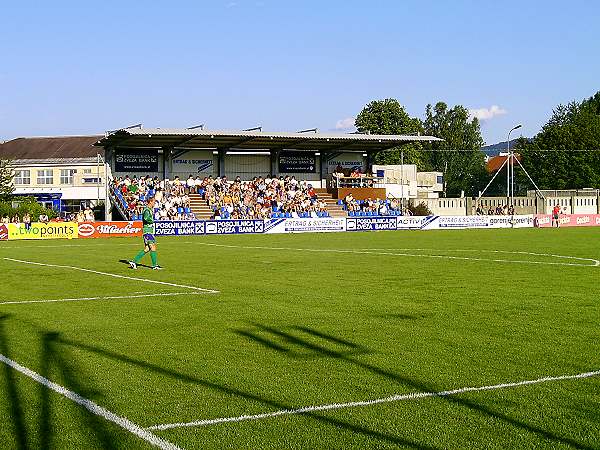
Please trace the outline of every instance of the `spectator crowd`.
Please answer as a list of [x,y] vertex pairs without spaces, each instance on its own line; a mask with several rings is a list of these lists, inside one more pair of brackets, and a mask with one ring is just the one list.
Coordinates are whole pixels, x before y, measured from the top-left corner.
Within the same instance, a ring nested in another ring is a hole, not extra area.
[[343,201],[340,200],[344,210],[348,211],[348,216],[361,215],[375,215],[379,216],[394,215],[410,215],[410,211],[407,209],[402,210],[402,206],[399,200],[394,198],[385,200],[377,198],[373,199],[369,198],[365,200],[358,200],[353,197],[352,192],[345,197]]
[[113,180],[113,192],[130,219],[134,220],[140,217],[147,198],[152,197],[156,198],[155,209],[155,218],[162,220],[182,220],[195,219],[190,207],[190,199],[188,194],[196,192],[195,185],[188,187],[187,183],[181,181],[177,176],[173,181],[161,180],[157,177],[153,178],[149,176],[137,178],[137,175],[131,178],[127,175]]
[[212,210],[214,218],[239,219],[265,219],[273,217],[328,217],[326,202],[319,198],[313,186],[304,180],[299,181],[293,176],[275,176],[255,177],[250,181],[242,182],[239,176],[230,181],[224,176],[215,178],[209,177],[204,178],[197,191]]
[[513,205],[499,205],[495,207],[491,206],[486,210],[485,208],[480,205],[478,205],[475,211],[476,215],[514,215],[515,210]]

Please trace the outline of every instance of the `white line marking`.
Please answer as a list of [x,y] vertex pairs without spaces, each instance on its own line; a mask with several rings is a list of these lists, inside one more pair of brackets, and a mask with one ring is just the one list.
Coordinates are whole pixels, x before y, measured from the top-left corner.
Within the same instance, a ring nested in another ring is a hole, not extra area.
[[42,385],[60,394],[85,408],[92,413],[114,423],[133,434],[159,448],[167,450],[179,450],[180,448],[173,444],[155,435],[124,417],[119,416],[93,402],[66,388],[51,381],[30,369],[21,365],[1,354],[0,355],[0,361]]
[[[251,246],[243,246],[220,244],[187,241],[187,243],[195,243],[199,245],[241,249],[278,250],[313,252],[324,252],[352,254],[365,254],[427,258],[474,261],[523,264],[584,267],[600,267],[600,261],[594,259],[570,257],[561,256],[565,258],[579,259],[587,261],[594,262],[594,264],[582,264],[561,262],[497,259],[443,255],[422,254],[386,251],[362,250],[332,249],[299,248],[283,247]],[[550,256],[540,254],[537,256]],[[561,257],[557,254],[556,257]]]
[[[520,251],[487,250],[473,249],[444,249],[444,251],[451,252],[469,252],[486,253],[509,254],[523,255],[540,256],[554,258],[559,258],[573,260],[594,262],[593,266],[600,266],[600,261],[596,259],[580,257],[560,255],[555,254],[539,253]],[[414,248],[396,248],[390,249],[371,248],[363,250],[372,250],[395,251],[440,251],[440,249]]]
[[596,371],[571,375],[538,378],[534,380],[529,380],[511,383],[506,383],[476,387],[465,387],[457,389],[435,392],[416,392],[405,394],[391,396],[377,399],[344,403],[335,403],[316,406],[311,406],[294,409],[287,409],[252,415],[244,415],[233,417],[226,417],[188,422],[156,425],[146,428],[149,430],[165,430],[184,427],[201,427],[225,423],[240,422],[244,421],[265,419],[287,415],[292,415],[357,407],[362,407],[408,400],[415,400],[434,397],[446,397],[471,392],[476,392],[496,390],[531,385],[555,381],[578,379],[594,377],[600,375],[600,370]]
[[37,300],[11,301],[4,301],[0,302],[0,305],[22,304],[39,303],[71,302],[84,301],[100,300],[123,299],[169,296],[190,295],[197,295],[202,293],[200,292],[177,292],[173,293],[160,293],[119,296],[90,297],[76,298],[53,299]]
[[215,294],[221,292],[220,291],[191,286],[183,285],[161,281],[155,280],[132,277],[116,274],[97,271],[89,269],[72,266],[52,264],[42,263],[30,261],[16,259],[4,257],[4,260],[26,264],[59,268],[64,268],[102,275],[118,278],[140,281],[176,287],[194,290],[197,291]]

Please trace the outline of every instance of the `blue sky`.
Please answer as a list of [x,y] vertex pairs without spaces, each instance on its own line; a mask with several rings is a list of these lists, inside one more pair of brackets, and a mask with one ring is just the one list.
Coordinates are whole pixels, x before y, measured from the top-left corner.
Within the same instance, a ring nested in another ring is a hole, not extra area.
[[427,103],[461,104],[483,116],[482,131],[487,144],[502,141],[513,124],[523,123],[523,135],[531,136],[538,132],[557,104],[588,97],[600,89],[600,1],[507,1],[297,1],[251,0],[144,2],[104,2],[3,2],[0,18],[0,139],[27,136],[89,134],[141,122],[147,127],[184,127],[202,123],[213,129],[238,129],[261,125],[267,130],[294,130],[316,127],[323,131],[350,131],[344,129],[369,101],[391,97],[400,100],[410,115],[422,117]]

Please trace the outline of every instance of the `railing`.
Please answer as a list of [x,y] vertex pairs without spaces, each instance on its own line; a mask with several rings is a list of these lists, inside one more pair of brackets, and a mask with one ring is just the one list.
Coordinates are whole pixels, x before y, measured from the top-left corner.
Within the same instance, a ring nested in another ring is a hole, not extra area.
[[384,181],[383,177],[378,177],[363,175],[352,177],[337,176],[334,174],[331,179],[332,187],[335,188],[381,188],[385,187]]
[[117,188],[113,187],[109,189],[109,194],[111,202],[114,205],[125,220],[130,220],[130,216],[128,212],[129,209],[120,191]]

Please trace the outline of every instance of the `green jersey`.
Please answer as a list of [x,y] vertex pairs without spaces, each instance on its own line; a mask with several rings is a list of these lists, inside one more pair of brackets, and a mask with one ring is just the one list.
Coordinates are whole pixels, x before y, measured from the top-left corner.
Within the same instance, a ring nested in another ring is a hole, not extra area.
[[144,207],[142,214],[143,228],[143,234],[154,234],[155,230],[154,223],[154,219],[152,210],[148,207]]

